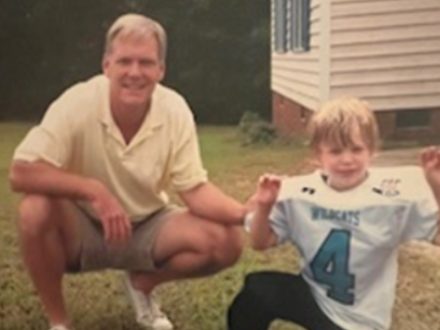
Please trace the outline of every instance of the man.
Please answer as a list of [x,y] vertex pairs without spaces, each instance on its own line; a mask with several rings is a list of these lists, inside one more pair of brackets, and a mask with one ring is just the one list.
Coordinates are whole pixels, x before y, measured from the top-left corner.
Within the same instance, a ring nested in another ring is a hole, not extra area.
[[[167,281],[211,274],[233,264],[242,252],[239,225],[245,213],[244,207],[210,183],[201,162],[193,117],[184,99],[175,92],[159,84],[165,73],[166,35],[159,23],[140,15],[130,14],[118,18],[108,31],[102,65],[104,75],[100,75],[70,88],[52,103],[39,126],[32,129],[16,150],[10,172],[10,180],[13,190],[25,194],[19,206],[19,232],[24,260],[53,329],[69,329],[70,322],[65,309],[61,288],[63,273],[78,272],[111,268],[128,270],[127,287],[136,309],[138,322],[154,329],[172,329],[172,325],[151,298],[150,294],[155,286]],[[164,190],[169,187],[175,189],[188,209],[172,207]]]

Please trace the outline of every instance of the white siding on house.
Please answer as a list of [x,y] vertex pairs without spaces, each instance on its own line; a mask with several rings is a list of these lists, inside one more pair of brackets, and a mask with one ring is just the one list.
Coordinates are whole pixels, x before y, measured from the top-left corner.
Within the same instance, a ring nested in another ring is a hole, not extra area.
[[319,66],[320,64],[321,40],[321,2],[326,0],[311,0],[310,23],[310,50],[302,53],[294,53],[290,51],[285,53],[277,53],[272,50],[271,65],[271,86],[272,90],[310,109],[315,109],[320,102],[321,74]]
[[341,95],[352,95],[365,98],[371,102],[374,108],[378,110],[405,109],[431,107],[440,107],[440,0],[331,0],[330,19],[331,32],[330,47],[330,97]]

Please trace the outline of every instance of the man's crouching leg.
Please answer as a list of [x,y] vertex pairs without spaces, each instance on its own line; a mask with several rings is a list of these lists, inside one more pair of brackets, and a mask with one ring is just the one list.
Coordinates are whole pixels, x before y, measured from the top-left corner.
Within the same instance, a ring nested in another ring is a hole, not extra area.
[[180,211],[172,214],[166,220],[158,233],[153,246],[152,255],[157,268],[151,272],[133,273],[131,277],[135,287],[141,290],[146,294],[150,293],[155,286],[161,283],[177,279],[207,276],[215,273],[234,264],[240,257],[243,245],[240,226],[236,226],[219,224],[210,220],[202,219],[186,211]]
[[156,233],[152,238],[151,253],[153,267],[150,271],[132,272],[129,280],[124,281],[135,309],[138,323],[148,326],[153,329],[173,329],[172,323],[162,311],[152,297],[151,293],[155,286],[168,281],[184,278],[198,277],[213,274],[235,263],[240,256],[242,248],[241,230],[237,227],[223,225],[199,218],[186,211],[180,210],[175,210],[161,217],[159,227]]
[[69,320],[66,311],[62,294],[62,277],[67,267],[76,257],[79,250],[74,242],[76,233],[73,213],[70,212],[71,207],[67,201],[42,195],[26,195],[21,202],[19,208],[19,215],[18,228],[23,259],[46,312],[51,325],[69,325]]

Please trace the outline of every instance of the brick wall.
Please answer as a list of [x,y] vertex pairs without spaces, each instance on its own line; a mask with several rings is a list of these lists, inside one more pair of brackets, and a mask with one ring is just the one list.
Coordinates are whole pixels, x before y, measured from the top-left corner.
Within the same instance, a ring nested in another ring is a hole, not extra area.
[[[304,134],[306,127],[308,121],[313,112],[299,104],[275,92],[272,92],[272,121],[276,128],[278,135],[285,137],[289,137],[300,134]],[[440,138],[440,109],[431,109],[431,123],[429,127],[415,128],[396,128],[396,111],[384,111],[376,112],[376,117],[378,122],[381,138],[385,140],[393,138],[405,139],[426,138],[433,137]]]
[[431,129],[432,133],[438,136],[440,136],[440,108],[432,111],[431,124]]
[[300,134],[305,134],[306,126],[312,112],[306,108],[275,92],[272,92],[272,121],[276,128],[278,135],[285,137],[289,137]]
[[396,127],[396,111],[390,111],[378,112],[376,113],[380,131],[382,139],[413,139],[440,138],[440,109],[431,109],[430,125],[426,127],[410,127],[402,128]]

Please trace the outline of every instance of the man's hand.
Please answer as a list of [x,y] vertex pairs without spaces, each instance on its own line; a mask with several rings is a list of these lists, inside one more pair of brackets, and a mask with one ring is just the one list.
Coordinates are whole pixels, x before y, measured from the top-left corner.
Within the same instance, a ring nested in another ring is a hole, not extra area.
[[96,190],[90,203],[103,227],[105,240],[110,244],[121,244],[126,242],[131,236],[131,224],[129,218],[117,199],[109,192],[105,186],[101,185]]
[[121,243],[126,241],[131,235],[131,224],[125,211],[117,200],[102,183],[92,178],[89,178],[68,172],[43,161],[34,162],[18,161],[14,161],[11,166],[10,181],[12,189],[18,192],[30,194],[43,194],[75,200],[85,200],[89,202],[102,223],[106,240],[110,243]]

